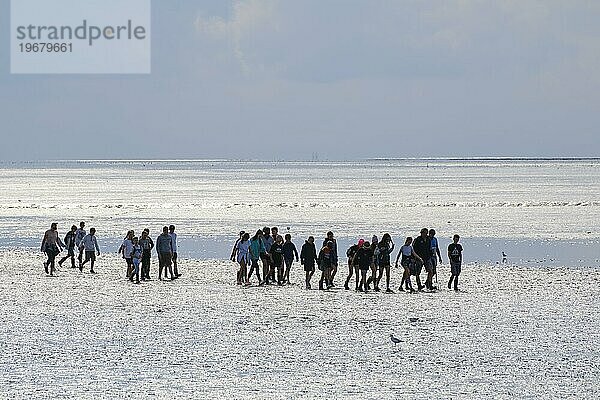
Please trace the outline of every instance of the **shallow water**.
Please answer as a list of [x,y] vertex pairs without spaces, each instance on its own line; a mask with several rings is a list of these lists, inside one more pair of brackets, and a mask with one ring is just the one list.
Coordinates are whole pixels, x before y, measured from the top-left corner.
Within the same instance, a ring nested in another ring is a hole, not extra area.
[[[291,277],[295,284],[284,287],[236,287],[231,262],[181,260],[182,278],[174,282],[148,282],[136,286],[123,280],[123,263],[112,255],[100,256],[96,276],[63,267],[55,279],[43,275],[40,256],[24,250],[0,253],[0,361],[2,397],[89,398],[195,397],[270,398],[415,398],[596,398],[600,395],[599,294],[600,269],[465,266],[461,284],[463,291],[457,293],[443,288],[437,293],[362,294],[336,289],[330,291],[304,290],[300,284],[302,273],[296,264]],[[397,346],[390,343],[390,332],[404,341]],[[440,281],[448,276],[447,267],[440,268]],[[398,285],[399,274],[393,270],[393,287]]]
[[290,232],[299,246],[309,234],[321,239],[328,230],[333,230],[344,248],[359,238],[389,231],[398,245],[409,235],[415,236],[423,225],[436,228],[442,247],[446,246],[455,232],[462,236],[471,261],[500,262],[503,250],[515,264],[597,265],[600,258],[600,160],[383,160],[358,162],[331,162],[157,161],[8,163],[0,164],[0,220],[0,248],[36,248],[50,222],[57,221],[62,235],[74,223],[82,220],[97,228],[100,247],[114,252],[126,230],[149,227],[154,238],[164,224],[177,224],[182,255],[200,259],[224,257],[240,229],[251,231],[266,225],[280,227],[282,233]]

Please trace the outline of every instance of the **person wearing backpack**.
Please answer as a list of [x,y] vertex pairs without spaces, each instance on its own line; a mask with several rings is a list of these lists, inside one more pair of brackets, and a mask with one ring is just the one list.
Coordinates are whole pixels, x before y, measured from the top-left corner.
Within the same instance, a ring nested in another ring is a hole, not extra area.
[[331,283],[330,278],[331,270],[333,266],[334,254],[333,249],[334,245],[333,242],[327,242],[325,246],[320,250],[318,257],[318,265],[321,272],[321,277],[319,283],[319,290],[323,290],[324,288],[329,289],[333,286]]
[[386,273],[386,293],[394,293],[390,288],[390,269],[391,265],[390,256],[393,251],[395,246],[389,233],[385,233],[382,238],[378,245],[377,259],[377,263],[379,267],[379,275],[376,282],[375,286],[375,290],[379,292],[379,284],[383,274],[384,269]]
[[364,239],[360,239],[357,244],[351,246],[347,249],[346,254],[348,258],[348,270],[349,272],[344,286],[345,290],[349,290],[349,286],[348,286],[354,272],[356,276],[355,281],[356,279],[356,289],[358,289],[359,282],[360,278],[358,268],[358,266],[352,262],[355,255],[358,249],[362,247],[364,243]]
[[431,249],[431,244],[428,227],[420,230],[420,236],[416,237],[413,242],[413,249],[422,261],[418,262],[414,270],[417,277],[418,289],[420,291],[424,289],[420,282],[420,276],[423,266],[425,267],[427,274],[427,279],[425,283],[425,287],[430,290],[433,290],[433,285],[431,284],[432,272],[433,271],[431,261],[432,254]]
[[70,258],[71,260],[71,268],[76,268],[75,261],[75,234],[77,230],[77,226],[73,225],[70,231],[65,235],[64,239],[64,243],[66,247],[67,251],[67,255],[57,262],[60,268],[66,260]]
[[[405,284],[407,290],[414,292],[411,281],[410,277],[412,273],[416,270],[416,259],[422,264],[422,259],[417,255],[412,246],[413,238],[411,237],[407,237],[404,244],[401,248],[397,256],[395,264],[396,269],[398,266],[398,261],[401,256],[401,265],[403,268],[403,275],[399,289],[400,291],[404,291],[403,286]],[[420,279],[417,274],[417,283],[420,288]]]
[[328,278],[329,282],[329,285],[334,286],[333,281],[337,272],[338,266],[338,256],[337,241],[334,237],[333,231],[327,231],[326,237],[323,241],[323,247],[324,247],[331,243],[330,247],[331,253],[331,265]]
[[379,247],[378,246],[379,241],[377,235],[373,235],[370,245],[372,251],[371,252],[372,258],[370,266],[371,274],[366,281],[366,285],[365,290],[369,289],[370,291],[370,287],[371,281],[374,285],[374,290],[379,292],[379,288],[377,286],[377,271],[378,251]]
[[358,286],[357,291],[364,292],[368,292],[367,277],[367,271],[371,268],[373,255],[373,250],[372,245],[368,242],[364,242],[362,246],[357,250],[352,260],[352,264],[357,265],[360,271],[361,275],[360,282]]
[[263,232],[259,229],[256,233],[250,240],[248,252],[250,260],[251,265],[250,270],[248,274],[247,281],[249,282],[252,275],[255,270],[260,285],[262,282],[260,274],[258,261],[260,260],[262,254],[265,254],[266,252],[262,238]]

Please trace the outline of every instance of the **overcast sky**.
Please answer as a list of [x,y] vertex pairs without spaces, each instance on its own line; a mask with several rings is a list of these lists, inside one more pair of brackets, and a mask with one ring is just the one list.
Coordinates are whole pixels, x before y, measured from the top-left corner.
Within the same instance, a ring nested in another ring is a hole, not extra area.
[[1,160],[64,159],[185,158],[308,159],[316,151],[322,159],[347,159],[377,157],[498,156],[600,156],[600,2],[595,0],[489,1],[263,0],[153,1],[152,44],[152,74],[133,76],[54,76],[10,75],[9,46],[9,0],[0,0],[0,104]]

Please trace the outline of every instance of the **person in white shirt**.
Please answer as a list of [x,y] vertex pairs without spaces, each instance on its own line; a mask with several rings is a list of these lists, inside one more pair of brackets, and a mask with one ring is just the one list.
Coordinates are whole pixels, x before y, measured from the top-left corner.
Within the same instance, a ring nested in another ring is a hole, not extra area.
[[[169,229],[169,234],[172,240],[173,258],[172,256],[173,266],[173,273],[175,277],[180,277],[181,275],[182,274],[178,273],[177,252],[177,235],[175,232],[175,226],[170,224]],[[165,273],[166,275],[166,271],[165,269]]]
[[126,277],[133,281],[133,274],[132,276],[133,266],[132,256],[133,248],[133,243],[134,231],[130,229],[127,234],[117,252],[122,255],[126,262]]
[[[87,233],[85,229],[85,222],[81,221],[83,222],[80,222],[80,226],[75,233],[75,245],[77,249],[80,249],[81,242],[86,235]],[[79,264],[81,264],[83,260],[82,261],[83,255],[83,250],[79,250],[78,259]]]
[[85,259],[79,267],[80,271],[83,271],[83,266],[89,261],[91,264],[90,272],[95,274],[94,268],[94,264],[96,260],[96,251],[98,256],[100,255],[100,251],[95,234],[96,232],[95,228],[91,228],[89,234],[84,237],[80,244],[80,250],[83,250],[85,253]]

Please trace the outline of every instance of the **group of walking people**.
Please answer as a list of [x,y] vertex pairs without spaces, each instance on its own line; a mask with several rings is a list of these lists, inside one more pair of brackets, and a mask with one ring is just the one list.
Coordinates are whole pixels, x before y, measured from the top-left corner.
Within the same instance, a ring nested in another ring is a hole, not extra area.
[[138,284],[142,281],[147,281],[151,280],[150,273],[152,251],[156,246],[159,262],[159,271],[158,276],[159,280],[163,280],[163,270],[165,279],[175,280],[181,276],[178,270],[177,243],[177,236],[174,225],[164,226],[162,232],[156,239],[156,245],[150,236],[150,232],[148,228],[143,230],[140,238],[137,237],[134,230],[128,231],[118,251],[122,256],[126,264],[126,277],[132,282]]
[[72,268],[76,268],[75,259],[76,252],[78,253],[77,257],[79,270],[83,271],[85,264],[90,263],[90,272],[95,274],[94,267],[96,259],[96,255],[100,256],[100,251],[97,240],[95,228],[91,228],[88,234],[85,229],[85,222],[81,222],[79,228],[74,224],[65,236],[63,241],[58,234],[57,223],[52,223],[50,229],[45,232],[41,246],[41,251],[46,254],[47,259],[44,263],[45,272],[51,276],[53,275],[56,269],[56,257],[66,248],[67,254],[57,262],[60,267],[65,261],[70,260]]
[[[126,276],[130,281],[138,284],[142,281],[151,281],[150,271],[152,251],[155,247],[159,261],[159,280],[163,280],[163,270],[165,279],[175,280],[182,275],[178,272],[177,257],[177,236],[174,225],[163,227],[162,233],[158,236],[155,243],[150,236],[150,231],[146,227],[139,238],[135,234],[134,230],[128,231],[117,252],[121,254],[126,264]],[[85,222],[80,222],[79,228],[74,224],[61,241],[56,223],[52,223],[50,229],[45,232],[41,247],[41,251],[45,253],[47,257],[44,266],[46,274],[53,276],[56,270],[56,257],[64,250],[68,251],[66,255],[58,261],[58,266],[62,267],[63,263],[69,260],[72,268],[76,268],[76,256],[79,270],[83,272],[84,267],[89,261],[90,273],[95,273],[94,267],[96,259],[100,254],[100,249],[97,241],[95,228],[91,228],[88,234],[85,229]]]
[[[271,284],[284,285],[290,283],[290,271],[294,262],[299,262],[304,267],[306,288],[311,290],[311,280],[317,268],[320,272],[318,286],[320,290],[329,289],[335,286],[334,279],[338,271],[338,245],[333,233],[328,231],[318,252],[314,237],[310,235],[302,246],[299,254],[290,234],[281,236],[277,227],[269,228],[259,229],[251,238],[249,233],[241,231],[233,247],[230,260],[238,263],[237,285],[249,285],[253,274],[255,274],[260,286]],[[380,284],[385,273],[385,292],[394,293],[390,286],[392,257],[395,247],[390,234],[385,233],[380,240],[373,234],[370,242],[362,239],[346,250],[348,273],[344,285],[345,290],[349,290],[352,277],[355,276],[355,290],[365,292],[371,290],[380,291]],[[435,230],[423,228],[415,239],[407,236],[395,259],[395,267],[402,266],[402,275],[399,290],[412,292],[427,289],[431,291],[438,289],[433,280],[437,277],[437,265],[443,262]],[[451,274],[447,287],[458,291],[458,281],[461,270],[463,249],[459,241],[459,235],[454,235],[452,243],[448,246],[447,253],[451,270]],[[423,268],[427,274],[424,284],[420,281]],[[415,290],[411,279],[414,275],[417,286]]]

